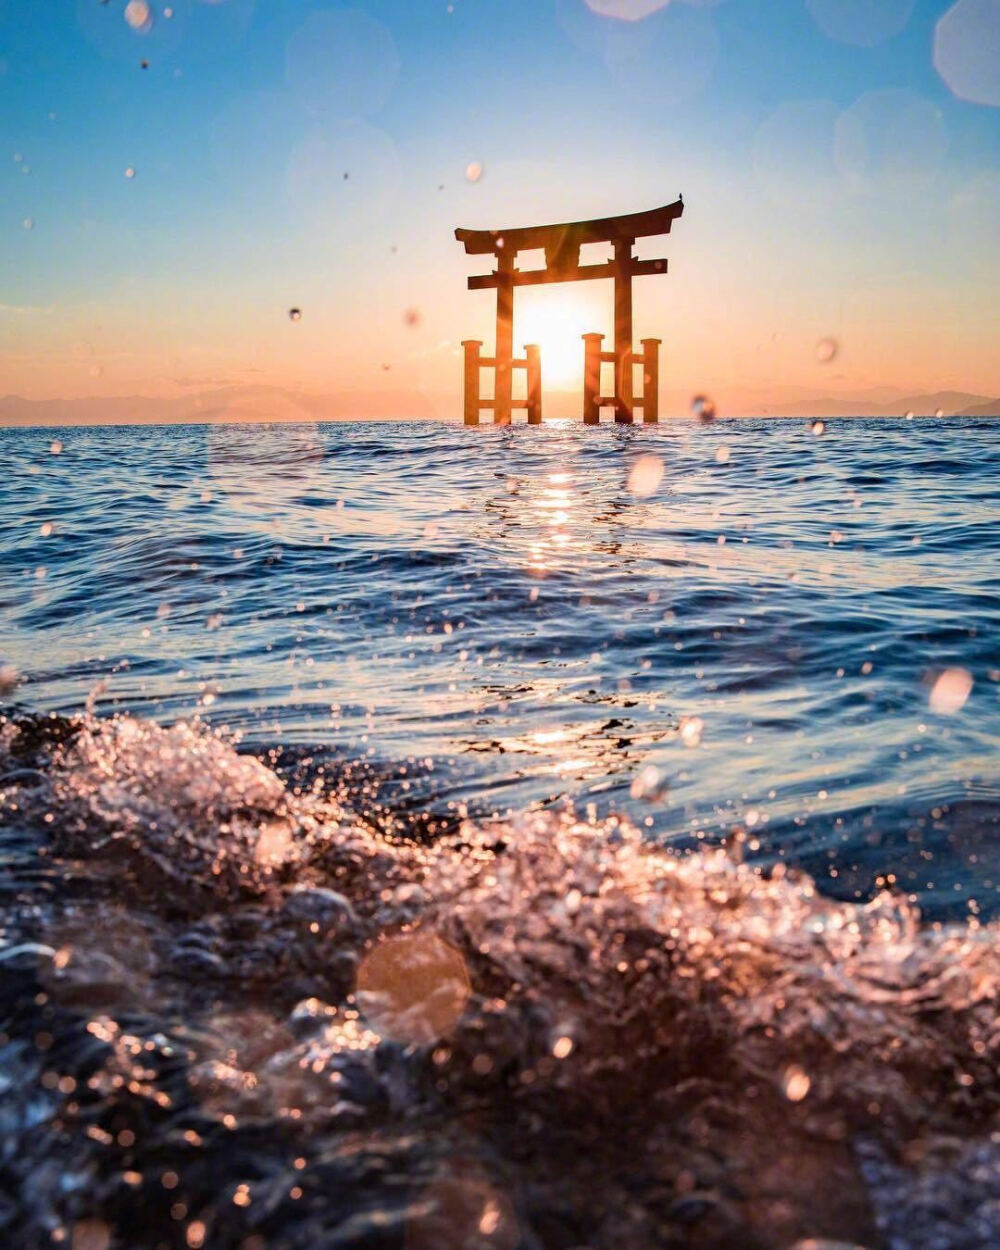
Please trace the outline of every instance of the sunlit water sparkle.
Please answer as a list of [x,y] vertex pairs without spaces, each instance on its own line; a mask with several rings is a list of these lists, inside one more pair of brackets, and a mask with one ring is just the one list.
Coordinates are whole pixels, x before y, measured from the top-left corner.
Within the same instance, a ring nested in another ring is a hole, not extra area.
[[0,730],[5,990],[0,1005],[0,1103],[13,1201],[0,1215],[15,1245],[96,1235],[115,1245],[317,1246],[787,1246],[812,1238],[912,1250],[993,1245],[1000,1199],[997,991],[998,467],[995,423],[919,418],[909,421],[754,422],[678,423],[651,430],[559,424],[528,432],[411,423],[4,431],[3,687],[19,708]]

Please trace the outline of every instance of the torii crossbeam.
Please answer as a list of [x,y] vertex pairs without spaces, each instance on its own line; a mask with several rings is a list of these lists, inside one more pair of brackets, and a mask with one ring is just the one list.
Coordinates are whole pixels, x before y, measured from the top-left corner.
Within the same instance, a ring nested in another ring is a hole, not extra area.
[[[514,287],[603,278],[614,278],[615,334],[614,353],[601,353],[599,335],[584,336],[588,339],[584,408],[584,420],[596,422],[600,405],[599,378],[601,360],[613,360],[615,368],[614,409],[617,423],[632,423],[635,404],[643,405],[645,420],[656,420],[656,401],[648,389],[651,380],[655,393],[657,340],[644,340],[644,356],[633,353],[632,300],[632,277],[667,273],[667,259],[636,260],[631,253],[637,238],[669,234],[673,221],[683,214],[683,199],[650,211],[578,222],[494,230],[455,229],[456,237],[469,255],[495,255],[498,264],[494,273],[469,277],[469,290],[497,288],[496,353],[493,359],[479,357],[479,341],[466,341],[465,423],[477,425],[481,407],[493,406],[495,423],[510,424],[512,406],[527,406],[530,423],[541,421],[538,348],[528,348],[525,360],[513,360],[513,299]],[[615,258],[603,264],[580,265],[580,250],[584,243],[612,243]],[[518,251],[544,248],[546,265],[543,269],[522,271],[515,266]],[[528,370],[528,401],[512,402],[512,368],[521,366]],[[650,364],[643,401],[634,399],[632,365],[642,359]],[[479,400],[479,367],[495,366],[494,400]]]

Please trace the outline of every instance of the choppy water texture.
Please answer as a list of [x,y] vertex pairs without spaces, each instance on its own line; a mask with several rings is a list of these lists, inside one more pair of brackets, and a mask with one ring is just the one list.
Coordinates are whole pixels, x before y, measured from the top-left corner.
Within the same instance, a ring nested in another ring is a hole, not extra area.
[[0,992],[0,1230],[10,1245],[243,1247],[528,1248],[785,1247],[841,1242],[889,1250],[975,1250],[1000,1236],[998,645],[1000,455],[995,422],[917,421],[718,422],[710,427],[487,429],[405,424],[0,431],[4,680],[10,705],[0,731],[3,988]]

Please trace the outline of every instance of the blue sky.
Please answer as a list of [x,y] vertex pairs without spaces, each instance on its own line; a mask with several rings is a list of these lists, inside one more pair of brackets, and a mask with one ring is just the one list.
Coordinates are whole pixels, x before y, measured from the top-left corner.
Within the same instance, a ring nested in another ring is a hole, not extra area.
[[[418,396],[437,411],[453,404],[460,378],[455,346],[469,334],[491,339],[491,300],[463,290],[471,265],[451,236],[455,225],[507,226],[644,209],[684,194],[688,210],[672,236],[647,250],[670,256],[672,276],[637,285],[637,331],[665,337],[665,383],[719,391],[949,386],[1000,394],[995,278],[1000,247],[1000,108],[957,97],[934,67],[935,26],[955,5],[924,0],[676,0],[637,22],[593,13],[584,0],[369,0],[351,7],[298,0],[177,0],[171,7],[151,2],[152,28],[133,30],[124,0],[67,0],[59,6],[0,2],[0,355],[9,389],[26,395],[172,394],[188,385],[255,381],[353,394],[362,408],[380,394]],[[592,285],[549,289],[524,303],[529,325],[557,366],[552,385],[574,383],[550,333],[606,328],[608,293]],[[953,87],[1000,102],[1000,88],[980,62],[1000,20],[995,0],[962,0],[945,59]],[[818,374],[811,345],[828,333],[843,347],[832,367]],[[470,161],[485,167],[475,184],[464,175]]]

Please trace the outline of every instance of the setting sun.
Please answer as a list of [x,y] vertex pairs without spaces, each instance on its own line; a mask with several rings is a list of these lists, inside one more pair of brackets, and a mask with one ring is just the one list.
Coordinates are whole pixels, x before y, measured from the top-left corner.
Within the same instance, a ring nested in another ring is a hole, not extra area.
[[525,344],[537,344],[541,350],[543,390],[567,390],[582,387],[584,354],[583,334],[606,327],[610,317],[610,298],[605,292],[605,300],[601,301],[598,284],[588,284],[594,288],[593,294],[569,290],[539,290],[523,289],[518,291],[514,327],[517,350],[522,351]]

